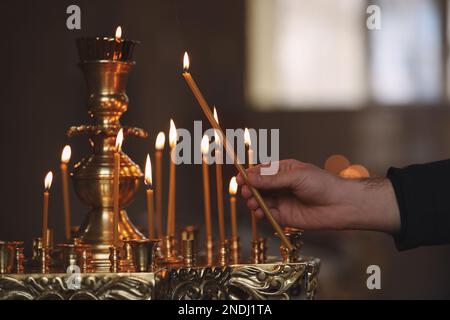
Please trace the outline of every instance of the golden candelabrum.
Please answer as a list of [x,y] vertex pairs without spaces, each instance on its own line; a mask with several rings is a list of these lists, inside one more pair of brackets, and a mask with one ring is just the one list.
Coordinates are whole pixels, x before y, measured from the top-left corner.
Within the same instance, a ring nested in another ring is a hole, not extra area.
[[[122,127],[119,119],[127,110],[129,100],[125,92],[128,76],[135,64],[131,59],[136,42],[106,38],[98,39],[78,39],[78,45],[80,57],[80,66],[86,79],[88,98],[88,113],[93,120],[93,124],[69,128],[68,135],[87,134],[92,147],[92,153],[84,158],[74,166],[73,175],[73,182],[76,193],[81,201],[91,208],[78,232],[78,236],[82,242],[92,246],[94,271],[108,271],[110,267],[109,258],[109,248],[113,243],[113,199],[112,195],[115,141],[118,132]],[[131,222],[126,212],[123,208],[131,202],[139,188],[140,182],[143,175],[140,167],[129,158],[125,153],[121,151],[120,160],[120,194],[119,239],[143,239],[144,237]],[[125,135],[132,135],[143,138],[147,137],[147,133],[143,129],[126,127],[124,131]]]
[[[147,138],[147,133],[143,129],[121,126],[120,119],[123,113],[127,111],[129,101],[125,91],[129,73],[135,65],[133,54],[137,42],[119,38],[98,37],[77,39],[77,44],[80,56],[80,66],[87,82],[88,112],[92,120],[92,124],[70,127],[68,136],[86,134],[93,151],[75,165],[72,174],[74,188],[79,199],[90,208],[83,223],[69,242],[53,246],[51,235],[46,236],[47,244],[37,239],[33,244],[33,256],[26,260],[23,253],[23,242],[0,242],[0,299],[210,299],[283,299],[314,298],[317,285],[320,260],[300,255],[302,244],[300,230],[285,229],[284,234],[296,250],[289,250],[284,244],[280,245],[280,258],[266,256],[266,239],[260,239],[251,244],[251,259],[239,257],[239,238],[217,245],[217,259],[212,258],[213,239],[207,239],[207,245],[198,245],[197,227],[185,226],[178,239],[166,236],[162,239],[147,239],[133,224],[124,209],[133,199],[139,188],[143,174],[140,168],[124,152],[120,153],[120,212],[118,225],[120,246],[113,246],[113,178],[115,139],[119,130],[123,128],[125,135]],[[210,248],[203,252],[200,248]]]

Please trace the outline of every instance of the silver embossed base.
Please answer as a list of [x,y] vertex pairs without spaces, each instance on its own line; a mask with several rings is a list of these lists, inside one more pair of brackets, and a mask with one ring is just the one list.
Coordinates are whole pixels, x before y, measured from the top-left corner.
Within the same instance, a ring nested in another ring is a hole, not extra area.
[[115,300],[121,299],[130,300],[170,299],[183,300],[217,299],[224,300],[243,300],[292,299],[313,299],[317,288],[320,263],[319,259],[303,257],[300,262],[286,263],[271,263],[250,265],[234,265],[223,267],[166,267],[155,272],[143,273],[84,273],[72,275],[64,274],[6,274],[0,275],[0,300],[15,299],[47,299],[64,300],[68,299]]
[[155,273],[82,273],[73,275],[63,274],[26,274],[18,275],[14,274],[0,275],[0,300],[20,299],[27,300],[133,300],[148,300],[153,299],[155,286]]

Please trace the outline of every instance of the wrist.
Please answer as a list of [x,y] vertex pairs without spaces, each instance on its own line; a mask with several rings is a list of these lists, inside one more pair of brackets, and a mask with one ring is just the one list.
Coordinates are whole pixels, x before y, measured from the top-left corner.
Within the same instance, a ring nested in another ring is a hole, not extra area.
[[349,219],[347,225],[347,229],[353,229],[379,231],[385,232],[393,234],[400,230],[400,214],[394,190],[389,179],[383,178],[366,178],[368,179],[346,180],[348,186],[346,189],[347,197],[347,201],[350,205]]

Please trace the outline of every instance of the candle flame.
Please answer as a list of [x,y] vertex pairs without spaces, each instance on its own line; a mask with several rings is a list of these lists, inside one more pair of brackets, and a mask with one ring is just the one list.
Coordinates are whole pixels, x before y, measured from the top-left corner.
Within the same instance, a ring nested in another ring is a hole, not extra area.
[[186,73],[189,69],[190,65],[189,57],[187,52],[184,53],[183,62],[183,69]]
[[44,183],[45,191],[49,191],[50,188],[52,183],[53,178],[53,174],[50,170],[45,177]]
[[149,187],[153,186],[152,185],[152,171],[151,162],[149,154],[147,154],[145,169],[145,174],[144,183]]
[[66,145],[63,149],[61,156],[61,162],[65,164],[66,164],[70,161],[71,155],[71,147],[68,145]]
[[206,135],[204,135],[201,141],[201,151],[203,155],[207,155],[209,150],[209,137]]
[[122,36],[122,30],[121,26],[118,26],[116,29],[115,34],[115,38],[118,40],[120,40]]
[[237,183],[236,178],[237,177],[233,176],[230,181],[229,187],[229,191],[230,195],[234,196],[235,195],[236,195],[238,187]]
[[213,112],[214,118],[217,123],[218,125],[219,123],[217,111],[215,106],[214,105]]
[[251,146],[252,142],[251,144],[251,138],[248,128],[245,128],[244,135],[244,141],[247,146]]
[[115,145],[117,152],[120,152],[121,150],[122,145],[123,141],[123,129],[120,129],[116,137],[116,141]]
[[165,141],[165,135],[163,131],[159,132],[156,139],[155,146],[156,150],[160,150],[164,149]]
[[174,148],[176,146],[177,140],[177,131],[173,120],[171,119],[170,118],[170,123],[169,138],[169,142],[170,148]]
[[[219,134],[217,130],[214,130],[214,135],[216,144],[220,144],[221,143]],[[217,111],[215,106],[214,105],[213,111],[213,115],[215,120],[218,125],[219,125],[219,123]]]

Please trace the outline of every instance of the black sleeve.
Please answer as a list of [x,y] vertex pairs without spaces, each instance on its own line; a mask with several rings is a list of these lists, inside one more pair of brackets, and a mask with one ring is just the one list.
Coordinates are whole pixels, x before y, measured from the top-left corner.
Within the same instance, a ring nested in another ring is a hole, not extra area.
[[426,245],[450,244],[450,160],[445,160],[426,164],[412,165],[401,169],[395,168],[389,168],[387,175],[394,188],[401,215],[401,230],[395,237],[395,242],[398,250],[404,250]]

